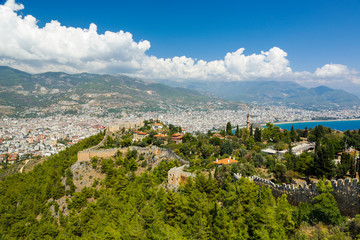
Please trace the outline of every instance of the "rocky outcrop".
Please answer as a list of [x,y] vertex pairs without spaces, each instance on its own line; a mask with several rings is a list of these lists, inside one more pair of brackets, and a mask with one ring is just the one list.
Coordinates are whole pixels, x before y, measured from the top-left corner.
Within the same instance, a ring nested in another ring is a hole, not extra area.
[[71,171],[73,175],[73,181],[76,188],[75,191],[77,192],[81,192],[81,190],[85,187],[92,187],[95,180],[100,180],[105,179],[106,176],[103,172],[102,174],[99,168],[95,168],[95,169],[87,162],[77,162],[70,167]]

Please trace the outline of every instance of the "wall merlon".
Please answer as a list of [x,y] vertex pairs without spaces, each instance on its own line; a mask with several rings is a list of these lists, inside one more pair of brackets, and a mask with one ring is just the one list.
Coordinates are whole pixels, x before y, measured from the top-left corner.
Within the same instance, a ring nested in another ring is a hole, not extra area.
[[337,184],[336,180],[331,180],[331,184],[334,190],[335,189],[337,188]]
[[[353,179],[347,178],[348,179],[331,180],[331,184],[333,188],[332,193],[337,201],[339,209],[343,215],[354,217],[356,214],[360,214],[360,199],[359,195],[360,191],[360,187],[358,185],[358,179],[354,178]],[[286,192],[288,199],[291,204],[297,205],[303,202],[311,202],[312,198],[318,195],[315,183],[311,184],[299,184],[297,188],[294,184],[286,184],[278,185],[267,179],[264,179],[257,176],[251,176],[246,178],[258,184],[265,185],[269,187],[275,197],[279,197]],[[241,178],[241,174],[236,175]],[[238,180],[240,178],[234,178]]]
[[350,185],[350,178],[346,178],[344,184],[345,187],[349,187]]
[[337,186],[338,188],[342,188],[344,186],[343,181],[343,179],[338,179]]
[[353,186],[357,186],[358,184],[358,179],[357,178],[353,178],[352,180],[352,184]]

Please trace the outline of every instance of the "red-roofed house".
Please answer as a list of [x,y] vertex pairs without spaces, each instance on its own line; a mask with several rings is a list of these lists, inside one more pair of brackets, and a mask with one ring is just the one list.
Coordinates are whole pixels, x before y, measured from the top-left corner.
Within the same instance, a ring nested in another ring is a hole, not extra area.
[[183,135],[180,133],[176,133],[172,135],[172,139],[176,144],[177,142],[177,144],[182,142]]
[[164,138],[165,138],[168,136],[165,134],[160,133],[153,136],[156,138],[161,138],[159,139]]
[[221,134],[217,133],[216,133],[212,135],[212,137],[221,139],[225,139],[224,138]]
[[145,132],[138,131],[134,131],[133,140],[134,141],[142,141],[147,135],[147,133]]
[[231,158],[231,155],[229,158],[225,158],[220,160],[216,159],[217,160],[212,162],[216,164],[219,165],[226,165],[234,163],[237,163],[238,161],[234,159]]
[[9,153],[8,162],[8,163],[12,164],[17,160],[18,154],[16,153],[11,153],[10,155]]
[[153,124],[152,128],[155,130],[161,130],[163,127],[164,126],[160,123],[157,123]]

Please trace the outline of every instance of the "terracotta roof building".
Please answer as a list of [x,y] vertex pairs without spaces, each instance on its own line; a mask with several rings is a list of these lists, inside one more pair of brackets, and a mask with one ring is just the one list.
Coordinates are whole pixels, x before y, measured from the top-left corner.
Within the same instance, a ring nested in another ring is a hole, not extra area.
[[172,140],[176,143],[181,143],[182,141],[183,135],[179,133],[176,133],[172,135]]
[[221,134],[217,133],[216,133],[212,135],[212,137],[221,139],[225,139],[224,138]]
[[159,130],[163,128],[163,125],[160,123],[156,123],[152,125],[152,128],[155,130]]
[[147,133],[146,132],[134,131],[134,135],[132,136],[134,136],[133,141],[140,141],[146,137],[147,135]]
[[238,161],[234,159],[231,158],[231,155],[229,158],[219,159],[221,160],[215,159],[217,160],[212,162],[216,164],[219,165],[226,165],[234,163],[237,163]]
[[164,138],[168,136],[165,134],[160,133],[153,136],[156,138]]

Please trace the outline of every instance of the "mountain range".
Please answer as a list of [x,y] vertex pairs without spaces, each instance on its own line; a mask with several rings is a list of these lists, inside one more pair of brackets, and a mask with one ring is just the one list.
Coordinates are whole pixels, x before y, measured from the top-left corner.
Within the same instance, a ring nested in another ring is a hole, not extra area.
[[217,98],[211,98],[196,91],[178,87],[171,87],[161,83],[144,81],[123,75],[104,75],[83,73],[79,74],[70,74],[59,72],[49,72],[38,74],[30,74],[5,66],[0,66],[0,111],[9,106],[14,111],[21,111],[27,108],[39,107],[44,108],[49,107],[60,102],[65,104],[74,106],[87,103],[110,109],[115,111],[122,108],[131,108],[135,110],[160,110],[169,106],[196,106],[207,105],[212,103],[216,104],[221,103],[228,104],[228,101],[223,101]]
[[282,105],[305,108],[334,108],[354,106],[360,105],[360,99],[356,96],[341,90],[332,89],[324,86],[313,88],[307,88],[291,81],[247,81],[219,82],[191,81],[179,82],[171,81],[151,82],[123,75],[106,75],[84,73],[76,74],[70,74],[59,72],[49,72],[37,74],[31,74],[4,66],[0,66],[0,113],[11,115],[17,112],[23,112],[28,109],[41,108],[53,111],[57,109],[78,110],[80,105],[86,104],[106,109],[110,112],[118,112],[122,109],[153,111],[165,110],[175,106],[180,109],[189,106],[199,109],[217,109],[242,108],[244,103],[262,105]]
[[167,84],[171,86],[184,87],[192,90],[196,90],[206,94],[209,94],[223,99],[242,102],[251,104],[266,105],[283,105],[302,108],[343,107],[348,107],[360,104],[360,99],[356,96],[345,91],[331,88],[325,86],[321,86],[313,88],[307,88],[294,82],[286,81],[253,81],[211,82],[207,81],[187,82],[162,81],[162,83]]

